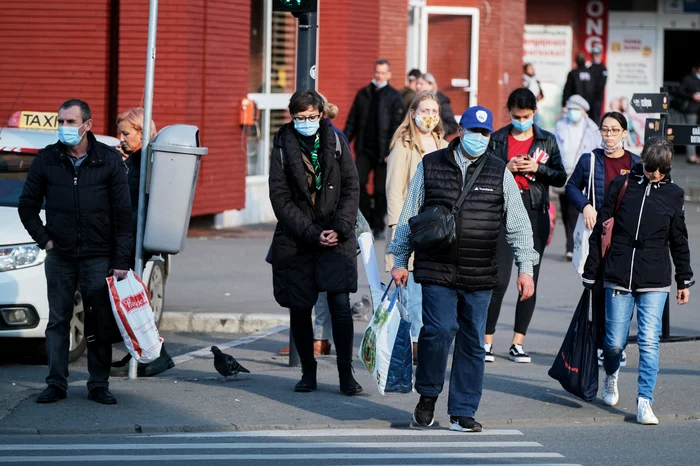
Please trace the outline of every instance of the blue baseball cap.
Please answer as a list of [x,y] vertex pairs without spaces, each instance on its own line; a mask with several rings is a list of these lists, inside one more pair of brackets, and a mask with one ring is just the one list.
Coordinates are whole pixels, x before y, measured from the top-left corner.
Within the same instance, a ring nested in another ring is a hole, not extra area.
[[476,129],[474,128],[484,129],[493,132],[493,116],[491,111],[482,106],[474,106],[467,109],[462,115],[460,121],[460,125],[465,129]]

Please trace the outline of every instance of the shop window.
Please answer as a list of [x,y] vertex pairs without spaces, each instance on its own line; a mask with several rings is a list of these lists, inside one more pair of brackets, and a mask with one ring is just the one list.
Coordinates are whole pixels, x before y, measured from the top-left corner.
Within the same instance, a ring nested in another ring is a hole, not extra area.
[[658,8],[658,0],[609,0],[609,11],[633,11],[656,12]]

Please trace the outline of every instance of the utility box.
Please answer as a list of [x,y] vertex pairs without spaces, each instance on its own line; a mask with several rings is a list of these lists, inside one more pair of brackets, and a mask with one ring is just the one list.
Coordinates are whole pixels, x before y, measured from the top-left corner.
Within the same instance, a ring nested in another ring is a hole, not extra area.
[[201,156],[208,154],[208,148],[199,146],[199,128],[191,125],[178,124],[163,128],[150,144],[152,164],[148,204],[143,249],[159,253],[176,254],[184,249],[195,191]]

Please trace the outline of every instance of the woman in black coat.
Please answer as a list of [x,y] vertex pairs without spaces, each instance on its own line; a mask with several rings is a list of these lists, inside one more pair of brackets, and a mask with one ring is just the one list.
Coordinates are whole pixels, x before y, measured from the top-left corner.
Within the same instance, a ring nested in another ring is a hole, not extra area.
[[292,122],[283,126],[276,135],[271,156],[269,184],[271,203],[278,221],[273,240],[270,257],[273,270],[274,297],[281,306],[290,308],[290,327],[302,364],[302,379],[295,387],[295,391],[308,392],[316,389],[316,363],[313,350],[314,340],[311,313],[320,291],[327,292],[332,322],[333,337],[336,348],[341,392],[351,396],[363,390],[353,377],[352,361],[354,330],[348,293],[356,292],[358,278],[356,253],[357,243],[354,231],[359,202],[358,174],[348,146],[333,130],[330,120],[324,117],[324,100],[316,91],[301,91],[295,93],[290,100],[289,111],[293,118]]
[[[602,396],[605,405],[615,406],[619,400],[618,381],[621,354],[626,345],[633,311],[637,308],[639,363],[637,410],[637,421],[642,424],[659,424],[651,408],[659,367],[659,340],[665,303],[668,298],[672,283],[671,258],[675,267],[676,297],[678,305],[686,304],[690,296],[689,287],[694,285],[684,208],[684,190],[670,180],[674,146],[665,139],[651,138],[645,143],[641,156],[642,163],[635,166],[629,174],[616,177],[609,186],[606,198],[589,241],[589,253],[583,275],[584,286],[591,288],[601,281],[605,289],[605,312],[604,367],[606,375],[603,383]],[[603,248],[603,224],[613,218],[612,236],[607,253]]]

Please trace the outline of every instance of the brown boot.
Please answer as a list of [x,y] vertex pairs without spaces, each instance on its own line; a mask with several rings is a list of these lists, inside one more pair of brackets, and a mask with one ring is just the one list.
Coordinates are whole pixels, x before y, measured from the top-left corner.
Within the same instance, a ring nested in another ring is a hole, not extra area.
[[418,357],[417,359],[418,353],[418,344],[417,342],[413,342],[412,344],[413,348],[413,364],[416,365],[417,365]]
[[329,340],[314,340],[314,356],[326,355],[330,355],[331,344],[330,344]]

